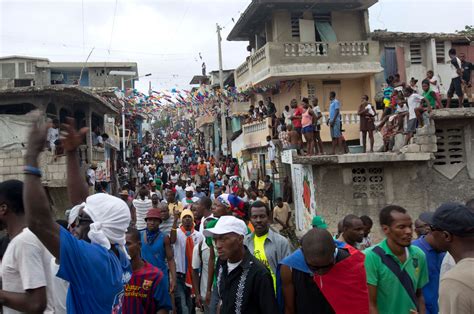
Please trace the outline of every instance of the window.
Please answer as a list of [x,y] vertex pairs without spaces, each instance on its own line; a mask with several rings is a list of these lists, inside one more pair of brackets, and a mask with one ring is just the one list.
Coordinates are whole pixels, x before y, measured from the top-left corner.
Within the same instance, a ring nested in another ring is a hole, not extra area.
[[411,64],[422,64],[422,54],[421,43],[417,42],[411,42],[410,45],[410,58]]
[[465,154],[464,143],[464,137],[463,126],[438,126],[437,124],[436,129],[437,143],[438,151],[434,154],[436,159],[434,163],[436,165],[450,165],[464,163]]
[[16,77],[15,72],[15,63],[2,63],[4,64],[0,64],[1,68],[1,78],[3,78],[12,79]]
[[35,72],[35,66],[34,62],[26,62],[25,65],[25,74],[34,74]]
[[14,87],[24,87],[33,86],[33,80],[31,79],[15,79],[14,82]]
[[300,36],[299,19],[302,18],[302,14],[298,13],[294,13],[296,14],[292,14],[291,19],[291,33],[293,38],[299,38]]
[[443,41],[437,41],[435,42],[436,52],[436,59],[437,63],[445,63],[446,60],[445,55],[445,45]]
[[384,186],[384,172],[383,168],[364,168],[352,168],[353,199],[372,199],[383,198],[385,197]]
[[310,100],[314,100],[316,97],[316,88],[314,84],[310,83],[309,82],[307,86],[308,88],[308,97]]

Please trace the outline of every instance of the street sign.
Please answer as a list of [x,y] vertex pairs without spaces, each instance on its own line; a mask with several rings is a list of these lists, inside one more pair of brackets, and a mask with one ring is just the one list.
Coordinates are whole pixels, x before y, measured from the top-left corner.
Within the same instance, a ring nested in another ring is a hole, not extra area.
[[174,155],[164,155],[163,158],[163,163],[166,164],[174,164],[175,162],[175,160]]

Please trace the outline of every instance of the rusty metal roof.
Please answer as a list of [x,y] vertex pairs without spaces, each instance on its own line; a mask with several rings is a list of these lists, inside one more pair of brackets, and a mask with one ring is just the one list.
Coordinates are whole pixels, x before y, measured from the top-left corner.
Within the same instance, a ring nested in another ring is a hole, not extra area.
[[90,102],[100,104],[110,111],[118,114],[121,104],[118,99],[113,88],[90,88],[72,85],[49,85],[47,86],[40,86],[18,87],[0,90],[0,98],[34,96],[55,95],[70,98],[72,102]]
[[420,33],[412,32],[398,32],[383,30],[375,30],[370,34],[372,40],[387,41],[414,41],[425,40],[433,38],[439,40],[447,40],[459,42],[466,42],[468,43],[474,40],[473,37],[455,33],[432,33],[418,32]]

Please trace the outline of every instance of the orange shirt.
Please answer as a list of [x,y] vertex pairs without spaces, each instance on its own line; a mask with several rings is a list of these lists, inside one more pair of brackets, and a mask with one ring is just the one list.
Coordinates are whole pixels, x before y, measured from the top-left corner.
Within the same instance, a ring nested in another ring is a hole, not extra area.
[[198,164],[198,168],[197,166],[199,176],[205,176],[206,174],[207,168],[206,164]]

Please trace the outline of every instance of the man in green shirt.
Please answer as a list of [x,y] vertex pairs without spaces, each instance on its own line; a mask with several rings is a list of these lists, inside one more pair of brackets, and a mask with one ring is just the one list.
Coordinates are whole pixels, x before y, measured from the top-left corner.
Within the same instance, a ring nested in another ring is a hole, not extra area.
[[[369,293],[370,314],[379,313],[395,314],[426,313],[422,291],[423,286],[428,283],[428,270],[425,255],[421,249],[411,245],[413,231],[412,220],[404,208],[391,204],[380,211],[379,218],[382,229],[386,237],[382,242],[365,250],[366,257],[365,264]],[[393,271],[395,269],[404,274],[397,277]],[[404,285],[400,279],[404,275],[407,280]]]

